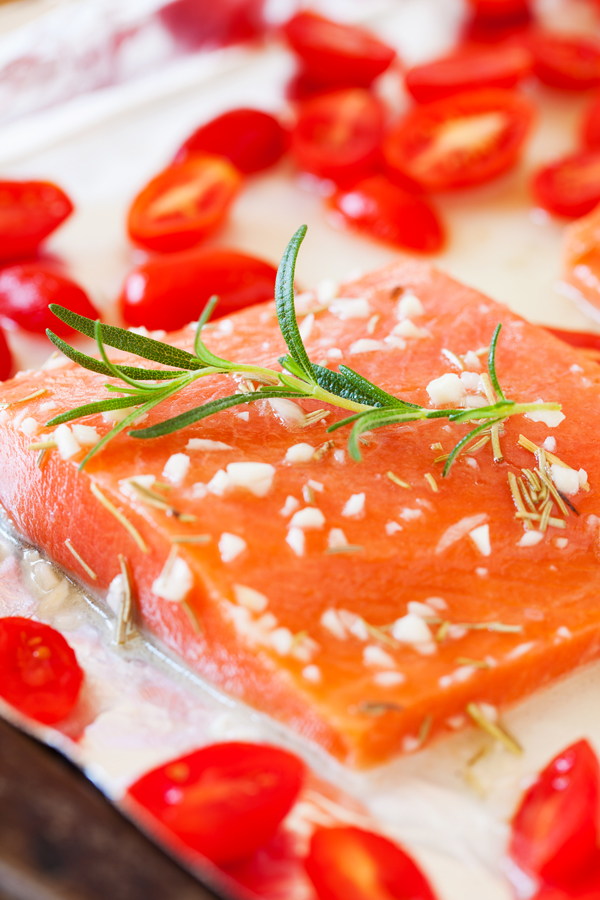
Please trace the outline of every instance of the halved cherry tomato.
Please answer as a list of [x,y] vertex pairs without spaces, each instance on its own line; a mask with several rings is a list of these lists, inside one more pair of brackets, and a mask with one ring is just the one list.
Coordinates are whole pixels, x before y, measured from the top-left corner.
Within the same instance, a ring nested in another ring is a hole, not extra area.
[[0,381],[4,381],[9,377],[12,367],[12,355],[4,333],[0,328]]
[[195,245],[212,232],[222,223],[230,206],[241,188],[241,175],[227,160],[217,156],[203,155],[194,155],[180,164],[169,167],[149,182],[134,200],[128,215],[128,233],[133,241],[151,250],[171,252],[187,249]]
[[537,876],[547,883],[568,886],[583,882],[598,865],[598,821],[600,810],[600,769],[597,758],[587,741],[582,740],[572,745],[555,757],[525,794],[513,821],[509,852],[511,859],[524,871],[530,875]]
[[291,18],[283,28],[285,36],[294,50],[302,59],[306,70],[314,80],[331,85],[351,85],[367,87],[379,75],[389,67],[396,55],[394,50],[379,40],[365,29],[332,21],[311,12],[302,12]]
[[333,85],[324,83],[313,78],[304,68],[299,68],[287,83],[285,90],[285,95],[287,99],[295,103],[304,101],[311,98],[324,94],[330,93],[335,90],[345,89],[354,87],[354,85],[344,83]]
[[534,112],[532,103],[518,93],[497,89],[485,89],[460,94],[414,109],[400,123],[384,140],[383,152],[390,176],[394,178],[410,178],[427,190],[437,191],[468,186],[485,182],[508,170],[516,163],[532,124]]
[[530,10],[530,0],[469,0],[469,3],[477,17],[491,22],[500,23],[529,16]]
[[228,111],[200,127],[185,141],[176,154],[174,162],[181,162],[196,153],[211,154],[225,157],[240,171],[246,174],[257,172],[270,167],[280,159],[287,147],[288,135],[274,116],[259,110],[242,108]]
[[304,766],[296,756],[272,746],[232,742],[212,745],[172,761],[144,775],[129,788],[129,794],[186,844],[220,865],[229,863],[249,856],[269,840],[297,798],[304,776]]
[[546,330],[569,345],[594,352],[600,352],[600,333],[573,331],[546,327]]
[[205,305],[212,295],[219,295],[219,302],[215,311],[216,317],[228,315],[245,307],[272,299],[277,269],[271,265],[255,257],[229,250],[216,249],[204,251],[191,251],[153,258],[138,266],[127,276],[120,299],[124,319],[130,325],[172,331],[198,319]]
[[339,191],[330,199],[329,204],[342,218],[345,223],[388,243],[426,253],[434,253],[441,249],[444,241],[443,228],[433,208],[422,198],[392,183],[384,176],[377,175],[356,184],[350,191]]
[[301,106],[298,121],[292,132],[291,150],[300,169],[345,185],[350,185],[373,172],[376,168],[380,158],[380,147],[384,125],[384,112],[381,103],[367,91],[356,88],[326,94],[312,98]]
[[592,36],[582,35],[577,36],[549,33],[537,33],[531,37],[528,43],[533,55],[533,72],[544,83],[553,87],[571,90],[584,90],[600,85],[600,40]]
[[555,885],[546,884],[541,886],[540,890],[533,895],[529,900],[600,900],[600,854],[599,854],[597,863],[594,867],[594,872],[579,883],[565,887],[559,887]]
[[7,261],[33,255],[41,242],[65,220],[73,210],[73,205],[67,195],[58,187],[51,183],[35,181],[0,181],[0,261]]
[[72,335],[74,330],[56,318],[48,309],[49,304],[54,303],[59,304],[81,315],[96,319],[98,314],[83,289],[73,281],[59,274],[48,265],[31,262],[0,269],[0,317],[8,319],[27,331],[39,333],[44,333],[48,327],[61,336]]
[[531,73],[532,61],[531,55],[524,47],[506,45],[501,47],[480,48],[461,52],[433,62],[415,67],[407,72],[405,79],[406,88],[419,103],[429,103],[461,92],[484,88],[511,88]]
[[585,113],[582,125],[582,138],[585,145],[590,149],[600,149],[600,94],[592,102]]
[[353,827],[319,828],[313,835],[305,865],[318,894],[319,900],[435,900],[435,896],[427,881],[411,858],[397,846],[382,836]]
[[76,704],[83,679],[83,673],[77,662],[74,652],[60,633],[45,624],[20,617],[0,618],[0,696],[21,712],[42,723],[51,724],[61,721],[68,716]]
[[600,150],[590,150],[569,155],[543,168],[535,175],[532,186],[534,195],[539,205],[556,214],[571,217],[580,217],[591,211],[600,201]]
[[208,3],[204,0],[173,0],[158,9],[159,18],[181,46],[188,50],[196,50],[206,45],[221,46],[251,39],[261,34],[266,29],[262,12],[263,0],[216,0],[212,3]]

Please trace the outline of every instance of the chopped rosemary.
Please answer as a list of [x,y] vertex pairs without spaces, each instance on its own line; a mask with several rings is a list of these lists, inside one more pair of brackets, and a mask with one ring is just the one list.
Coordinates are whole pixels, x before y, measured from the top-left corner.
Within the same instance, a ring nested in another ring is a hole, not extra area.
[[131,580],[128,561],[121,553],[118,557],[120,566],[123,587],[117,619],[115,625],[114,640],[117,645],[123,645],[135,630],[133,626],[132,619],[133,610]]
[[100,490],[93,481],[89,487],[94,495],[99,501],[119,522],[128,532],[140,549],[145,555],[149,552],[146,544],[142,537],[133,525],[123,514]]
[[363,701],[358,706],[357,711],[362,714],[374,717],[379,717],[389,712],[393,712],[400,713],[404,711],[404,707],[400,704],[392,702],[382,701]]
[[497,723],[490,720],[476,703],[469,703],[466,708],[467,713],[476,725],[496,740],[504,745],[507,750],[516,755],[522,755],[523,749],[513,736],[504,728]]
[[209,543],[211,540],[211,536],[207,534],[191,535],[173,535],[170,539],[173,544],[186,544],[184,543],[202,545]]
[[419,746],[423,746],[426,742],[429,736],[433,722],[433,718],[431,714],[428,714],[424,719],[421,725],[419,730],[418,737]]
[[70,552],[73,556],[78,562],[84,570],[93,580],[97,580],[97,575],[91,568],[83,559],[80,555],[75,549],[70,539],[66,539],[65,544]]
[[364,547],[360,545],[345,544],[328,548],[325,552],[330,555],[332,554],[349,553],[353,553],[363,551]]
[[405,489],[411,489],[411,485],[407,482],[401,479],[392,471],[388,471],[385,476],[395,484]]

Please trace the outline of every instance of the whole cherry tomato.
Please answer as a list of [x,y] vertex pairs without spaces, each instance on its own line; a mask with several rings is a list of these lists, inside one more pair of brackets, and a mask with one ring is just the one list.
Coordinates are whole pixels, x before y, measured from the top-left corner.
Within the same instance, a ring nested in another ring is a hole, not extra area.
[[83,673],[77,662],[74,652],[60,633],[45,624],[21,617],[0,618],[0,696],[21,712],[42,723],[53,724],[66,718],[73,709],[77,701],[83,678]]
[[35,181],[0,181],[0,261],[7,261],[33,255],[41,242],[61,224],[73,212],[73,205],[67,195],[58,187],[51,183]]
[[456,95],[412,110],[384,140],[383,151],[389,174],[394,179],[411,179],[427,190],[436,191],[464,187],[485,182],[508,170],[516,163],[532,124],[534,112],[532,103],[518,93],[497,89],[486,89]]
[[600,149],[600,94],[592,102],[584,115],[582,126],[582,138],[585,145],[590,149]]
[[315,97],[302,104],[296,125],[292,132],[291,151],[299,167],[322,178],[328,178],[340,184],[350,185],[374,171],[380,159],[380,147],[384,125],[384,112],[381,103],[367,91],[357,88],[329,93]]
[[433,208],[422,198],[392,183],[384,176],[377,175],[356,184],[351,190],[345,192],[339,191],[330,199],[329,204],[342,218],[343,222],[388,243],[426,253],[434,253],[442,248],[444,240],[443,228]]
[[143,776],[129,788],[129,794],[186,844],[218,864],[230,863],[249,856],[269,840],[296,800],[304,779],[304,766],[298,758],[290,753],[272,746],[233,742],[208,746],[157,768]]
[[548,33],[539,33],[532,36],[528,43],[533,55],[533,72],[544,83],[550,86],[570,90],[583,90],[595,87],[600,85],[600,40],[592,36],[582,35],[577,36]]
[[149,182],[134,200],[128,215],[128,230],[130,238],[136,243],[149,249],[164,252],[172,252],[187,249],[197,244],[221,225],[231,204],[241,188],[241,175],[225,158],[207,155],[193,155],[180,164],[170,166]]
[[172,331],[198,319],[205,305],[212,295],[219,295],[219,302],[215,311],[217,317],[228,315],[245,307],[272,299],[277,269],[255,257],[229,250],[217,249],[204,251],[190,251],[151,259],[137,266],[127,277],[119,300],[125,321],[130,325]]
[[4,333],[0,328],[0,381],[6,380],[10,375],[12,367],[12,355]]
[[49,304],[54,303],[59,304],[81,315],[96,319],[98,314],[83,289],[71,280],[59,274],[52,268],[44,264],[32,262],[11,266],[0,270],[0,316],[10,320],[25,330],[43,334],[49,327],[59,335],[64,336],[74,334],[73,329],[56,318],[48,309]]
[[176,154],[175,162],[181,162],[196,153],[211,154],[225,157],[240,171],[246,174],[257,172],[270,167],[279,160],[287,148],[288,134],[275,117],[260,110],[241,108],[228,111],[200,127],[185,141]]
[[305,71],[316,81],[326,85],[351,85],[367,87],[379,75],[389,67],[396,55],[394,50],[379,40],[365,29],[332,21],[311,12],[301,12],[289,20],[283,29],[285,36],[295,52],[302,59]]
[[350,826],[329,828],[318,828],[311,839],[309,854],[305,862],[307,872],[315,887],[320,900],[435,900],[435,896],[427,881],[411,858],[397,846],[382,836]]
[[555,757],[526,792],[513,820],[509,854],[518,867],[529,875],[537,876],[545,883],[566,887],[583,882],[594,871],[598,872],[598,820],[600,809],[600,769],[597,758],[587,741],[582,740],[572,745]]
[[533,192],[537,202],[546,209],[556,214],[571,217],[580,217],[591,211],[600,201],[600,150],[589,150],[567,156],[539,170],[533,181]]

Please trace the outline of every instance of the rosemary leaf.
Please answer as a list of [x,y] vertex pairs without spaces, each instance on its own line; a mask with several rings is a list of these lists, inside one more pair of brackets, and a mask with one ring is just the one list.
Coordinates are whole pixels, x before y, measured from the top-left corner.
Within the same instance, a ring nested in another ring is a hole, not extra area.
[[475,437],[491,427],[491,425],[496,424],[503,420],[501,418],[489,419],[471,431],[457,443],[448,457],[443,470],[443,477],[446,477],[453,463],[465,445],[469,443]]
[[284,253],[278,269],[275,287],[276,310],[281,331],[293,359],[302,371],[302,376],[310,382],[315,383],[314,371],[301,337],[295,312],[294,297],[294,278],[296,261],[299,249],[307,230],[307,226],[303,225],[296,232],[290,241]]
[[354,370],[342,364],[339,367],[339,372],[345,377],[347,381],[359,388],[371,399],[371,405],[381,407],[393,407],[419,409],[417,405],[402,400],[390,394],[377,386],[362,376]]
[[145,401],[148,398],[144,395],[143,397],[135,399],[130,396],[119,398],[110,398],[86,404],[56,416],[45,423],[45,427],[52,427],[80,418],[107,411],[128,408]]
[[325,390],[342,398],[365,405],[367,407],[380,407],[384,405],[378,397],[374,401],[369,393],[354,384],[342,374],[330,370],[324,367],[317,365],[312,365],[318,385]]
[[[46,336],[64,355],[84,368],[108,376],[112,374],[104,363],[77,350],[69,345],[47,328]],[[133,378],[138,378],[146,380],[171,380],[187,373],[180,370],[147,369],[139,367],[122,366],[118,365],[114,367],[121,373]]]
[[502,390],[497,376],[495,358],[496,352],[496,348],[502,325],[500,322],[496,327],[490,345],[488,355],[488,373],[494,389],[501,400],[506,400],[505,396]]

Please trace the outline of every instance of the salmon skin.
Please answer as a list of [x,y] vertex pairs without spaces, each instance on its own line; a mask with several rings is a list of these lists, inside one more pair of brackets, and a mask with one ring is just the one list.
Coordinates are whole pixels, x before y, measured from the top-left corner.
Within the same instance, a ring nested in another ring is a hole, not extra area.
[[[382,429],[364,436],[362,463],[353,462],[345,449],[345,431],[325,431],[343,412],[335,408],[307,421],[315,402],[275,408],[267,401],[226,411],[166,437],[140,441],[121,433],[79,473],[82,452],[64,460],[58,450],[49,450],[40,469],[29,443],[52,433],[34,426],[77,405],[106,396],[105,378],[67,362],[59,368],[23,373],[1,386],[0,399],[10,404],[0,415],[0,502],[17,530],[94,591],[106,590],[120,572],[119,553],[126,557],[143,625],[211,682],[279,720],[350,765],[360,767],[381,763],[461,724],[469,703],[507,706],[600,655],[600,524],[596,485],[600,478],[600,369],[580,352],[478,293],[420,262],[407,259],[341,288],[340,299],[302,322],[310,359],[336,367],[342,360],[385,389],[411,402],[431,407],[427,386],[445,373],[460,373],[470,406],[485,403],[476,374],[485,368],[485,352],[497,324],[503,323],[496,367],[506,395],[517,402],[558,401],[563,407],[550,424],[520,416],[506,420],[499,438],[504,461],[494,462],[491,440],[458,457],[447,478],[442,477],[443,458],[470,427],[437,419]],[[276,368],[285,348],[271,304],[250,309],[205,329],[207,347],[221,356]],[[216,376],[198,381],[151,414],[143,427],[233,391],[231,378]],[[192,329],[169,335],[174,346],[192,349]],[[110,426],[98,414],[84,421],[103,435]],[[68,541],[98,578],[93,581],[64,542]],[[130,533],[102,501],[108,501],[136,531]],[[188,536],[206,535],[205,543],[177,543]],[[133,357],[111,350],[111,360],[133,362]],[[273,468],[239,467],[238,463],[262,463]],[[128,480],[141,477],[142,492]]]

